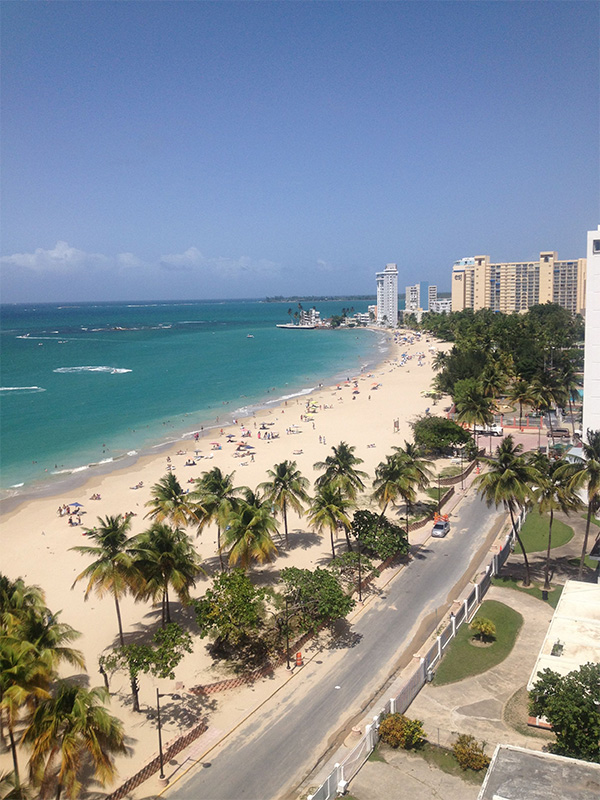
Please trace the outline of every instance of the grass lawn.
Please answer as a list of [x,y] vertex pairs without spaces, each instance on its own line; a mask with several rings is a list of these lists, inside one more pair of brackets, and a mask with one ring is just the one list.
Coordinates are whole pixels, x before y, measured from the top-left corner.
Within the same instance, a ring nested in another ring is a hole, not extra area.
[[[469,769],[462,770],[455,758],[451,749],[441,747],[426,741],[421,749],[420,748],[408,751],[411,756],[418,756],[422,757],[430,764],[440,769],[446,773],[460,778],[466,782],[477,785],[482,784],[486,774],[486,770],[474,771]],[[393,749],[384,743],[380,742],[369,757],[369,761],[377,761],[387,763],[386,752],[391,752]]]
[[[545,551],[547,547],[549,520],[549,514],[540,515],[537,509],[533,509],[527,516],[520,533],[520,536],[523,541],[527,553]],[[569,526],[555,518],[552,527],[552,549],[562,546],[571,540],[573,536],[573,529]],[[522,552],[518,542],[516,542],[514,552],[518,554]]]
[[448,646],[445,653],[437,666],[433,683],[437,686],[459,681],[470,676],[481,674],[503,661],[511,651],[523,622],[522,616],[507,605],[493,600],[486,600],[481,606],[476,616],[481,616],[491,620],[495,624],[497,633],[495,641],[487,646],[481,647],[470,644],[474,634],[466,623],[460,626],[455,637]]
[[[598,561],[592,559],[587,555],[584,560],[584,565],[592,570],[596,570],[598,565]],[[580,558],[568,559],[568,563],[574,566],[578,567],[580,562]]]
[[[542,601],[542,591],[541,586],[533,584],[526,588],[518,584],[516,580],[510,577],[492,577],[492,585],[507,588],[526,593]],[[556,585],[549,591],[547,603],[555,609],[563,589],[563,585]]]

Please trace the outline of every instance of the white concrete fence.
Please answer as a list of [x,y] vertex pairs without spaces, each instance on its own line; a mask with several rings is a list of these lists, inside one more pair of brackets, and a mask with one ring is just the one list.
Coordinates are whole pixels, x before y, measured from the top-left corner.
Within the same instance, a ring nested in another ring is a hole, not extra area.
[[[373,751],[379,740],[379,725],[383,718],[391,713],[405,713],[425,683],[433,679],[434,669],[462,623],[471,621],[490,585],[492,577],[496,575],[509,557],[514,545],[515,531],[511,529],[500,551],[492,557],[482,578],[464,600],[456,614],[451,612],[448,625],[436,638],[435,643],[420,661],[414,673],[402,687],[397,696],[389,699],[381,710],[372,718],[372,722],[366,725],[365,732],[352,750],[341,763],[335,764],[333,770],[321,786],[312,794],[308,795],[307,800],[329,800],[345,792],[350,781],[354,777]],[[519,532],[527,512],[523,510],[514,523]]]

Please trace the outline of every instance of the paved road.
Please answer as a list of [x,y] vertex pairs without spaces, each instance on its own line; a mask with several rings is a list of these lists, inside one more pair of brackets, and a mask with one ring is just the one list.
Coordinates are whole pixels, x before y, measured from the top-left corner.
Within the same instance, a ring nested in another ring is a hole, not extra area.
[[353,625],[347,643],[333,652],[328,650],[308,663],[290,683],[236,731],[212,756],[210,766],[200,766],[166,792],[167,800],[276,800],[298,785],[321,756],[340,728],[356,715],[381,686],[409,643],[423,617],[455,597],[448,595],[467,571],[473,557],[484,542],[498,516],[477,498],[461,503],[452,525],[452,531],[446,539],[432,540],[386,588],[385,593],[369,606]]

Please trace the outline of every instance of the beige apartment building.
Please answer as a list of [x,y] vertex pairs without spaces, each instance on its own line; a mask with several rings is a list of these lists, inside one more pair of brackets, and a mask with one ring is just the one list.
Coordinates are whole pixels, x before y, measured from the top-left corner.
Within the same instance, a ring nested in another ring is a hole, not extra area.
[[586,259],[559,260],[555,251],[541,251],[539,261],[491,264],[489,256],[478,256],[462,259],[454,263],[452,274],[452,311],[460,311],[469,308],[476,310],[486,308],[505,313],[525,312],[532,305],[553,302],[575,313],[582,313],[585,309],[586,283]]

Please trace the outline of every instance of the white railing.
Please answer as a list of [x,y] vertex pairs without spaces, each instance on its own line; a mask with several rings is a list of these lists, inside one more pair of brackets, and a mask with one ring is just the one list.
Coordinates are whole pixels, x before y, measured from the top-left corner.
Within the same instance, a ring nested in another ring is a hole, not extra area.
[[[433,678],[433,668],[439,661],[461,624],[472,619],[491,583],[491,579],[505,563],[512,550],[515,537],[515,530],[511,528],[499,553],[493,556],[482,578],[474,587],[456,614],[451,613],[449,623],[437,637],[435,643],[421,659],[417,668],[413,674],[402,687],[396,697],[389,698],[385,705],[366,727],[365,732],[350,753],[339,764],[335,764],[333,769],[324,782],[313,794],[307,796],[307,800],[328,800],[344,793],[350,780],[354,777],[374,749],[379,739],[379,725],[384,716],[390,713],[405,713],[425,683]],[[527,512],[523,510],[515,521],[515,527],[519,532]]]

